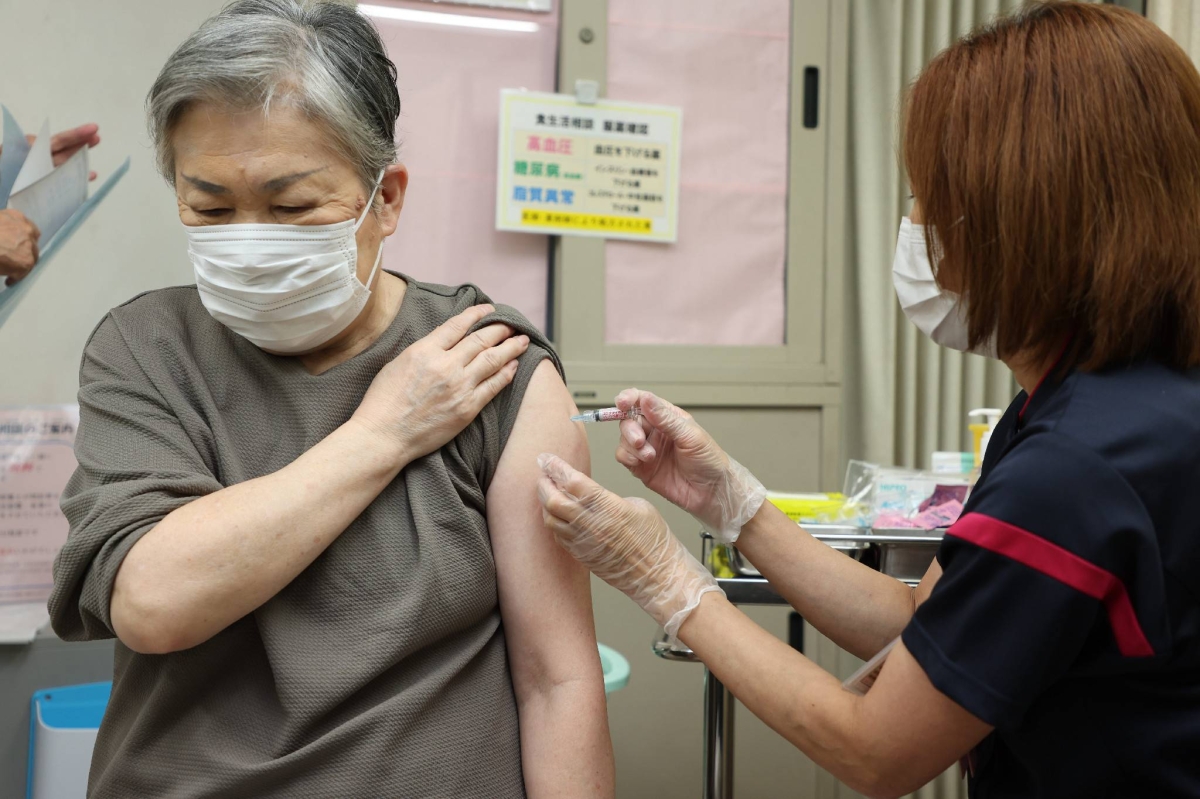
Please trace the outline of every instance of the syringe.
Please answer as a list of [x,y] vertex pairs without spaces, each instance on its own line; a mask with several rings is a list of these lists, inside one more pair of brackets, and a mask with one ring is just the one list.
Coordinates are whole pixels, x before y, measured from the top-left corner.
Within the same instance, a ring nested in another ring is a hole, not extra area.
[[619,421],[627,419],[632,419],[641,416],[641,411],[637,407],[631,408],[628,412],[615,407],[596,410],[570,417],[572,422],[590,423],[599,422]]

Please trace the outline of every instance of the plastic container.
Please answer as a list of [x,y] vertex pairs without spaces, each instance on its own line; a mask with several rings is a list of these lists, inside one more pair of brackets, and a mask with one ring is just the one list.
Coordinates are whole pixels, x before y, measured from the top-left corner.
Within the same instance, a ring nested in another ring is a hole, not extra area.
[[30,799],[60,799],[85,796],[94,743],[111,693],[111,681],[48,689],[35,692],[32,697],[26,797]]
[[956,452],[941,451],[932,453],[931,460],[931,472],[936,475],[959,475],[968,474],[975,468],[976,462],[974,452]]
[[628,660],[615,650],[602,644],[597,644],[603,669],[605,691],[606,696],[627,686],[631,670]]
[[810,522],[821,518],[836,519],[843,508],[845,501],[843,494],[799,493],[789,493],[769,492],[767,496],[768,501],[796,522]]
[[968,413],[968,419],[981,418],[985,421],[978,423],[971,423],[967,426],[973,435],[975,462],[976,469],[981,466],[993,431],[1003,414],[1003,410],[994,408],[982,408],[973,410]]

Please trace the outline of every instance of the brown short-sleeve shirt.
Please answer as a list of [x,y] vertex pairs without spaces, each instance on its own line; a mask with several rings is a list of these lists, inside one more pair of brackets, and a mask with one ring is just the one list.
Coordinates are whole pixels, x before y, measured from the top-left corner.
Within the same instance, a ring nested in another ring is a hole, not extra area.
[[[516,311],[501,307],[493,317],[532,337],[514,382],[455,440],[407,467],[315,562],[267,603],[196,648],[161,656],[139,655],[117,643],[113,693],[95,748],[89,791],[90,797],[518,797],[524,795],[516,711],[498,606],[496,577],[485,513],[485,495],[531,376],[541,359],[556,358],[547,340]],[[409,286],[396,320],[367,351],[319,375],[310,375],[295,358],[268,355],[209,317],[192,286],[149,292],[112,311],[97,328],[83,353],[77,469],[62,500],[72,530],[55,566],[55,588],[50,605],[55,630],[66,640],[113,637],[108,605],[116,572],[133,544],[169,512],[206,493],[280,470],[351,417],[378,370],[449,317],[488,299],[474,286],[444,287],[406,280]]]

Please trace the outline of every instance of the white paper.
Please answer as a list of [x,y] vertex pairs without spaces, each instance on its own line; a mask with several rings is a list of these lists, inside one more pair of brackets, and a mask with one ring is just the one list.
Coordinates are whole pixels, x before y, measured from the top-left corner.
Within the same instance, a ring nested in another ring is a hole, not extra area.
[[0,325],[1,327],[37,279],[46,271],[46,267],[58,250],[66,242],[119,181],[129,169],[130,161],[127,157],[122,164],[100,187],[93,195],[84,202],[41,250],[38,263],[29,275],[12,287],[6,287],[0,282]]
[[25,188],[14,190],[9,199],[9,207],[20,211],[40,229],[39,248],[49,242],[59,230],[83,204],[87,198],[87,190],[89,173],[88,158],[88,147],[83,147],[64,163]]
[[844,689],[864,697],[873,685],[883,667],[890,652],[901,639],[897,637],[888,644],[854,673],[842,683]]
[[40,629],[49,622],[49,616],[45,602],[7,605],[0,605],[0,644],[26,644],[32,642]]
[[52,564],[67,535],[68,522],[59,508],[60,495],[77,466],[73,445],[79,417],[78,405],[18,407],[0,409],[0,608],[5,608],[0,629],[0,640],[15,637],[28,641],[45,620],[34,613],[30,606],[45,607],[53,586]]
[[49,120],[43,122],[41,129],[31,147],[10,193],[14,194],[51,173],[54,169],[51,147],[51,140]]
[[496,208],[496,229],[532,233],[564,234],[641,241],[675,242],[677,234],[682,109],[676,107],[602,100],[592,104],[580,104],[574,96],[506,89],[501,91]]
[[23,131],[7,107],[1,106],[3,117],[3,144],[0,150],[0,209],[6,208],[11,189],[30,150],[30,146]]

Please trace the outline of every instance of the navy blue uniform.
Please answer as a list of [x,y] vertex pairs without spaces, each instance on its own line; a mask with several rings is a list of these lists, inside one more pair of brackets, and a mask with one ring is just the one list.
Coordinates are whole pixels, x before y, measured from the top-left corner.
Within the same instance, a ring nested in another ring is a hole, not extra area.
[[1151,362],[1119,370],[1048,377],[1029,399],[1021,393],[996,428],[986,454],[981,479],[937,554],[944,574],[903,634],[903,641],[938,689],[996,730],[971,754],[970,792],[977,799],[1007,797],[1064,799],[1200,797],[1200,370],[1182,373]]

